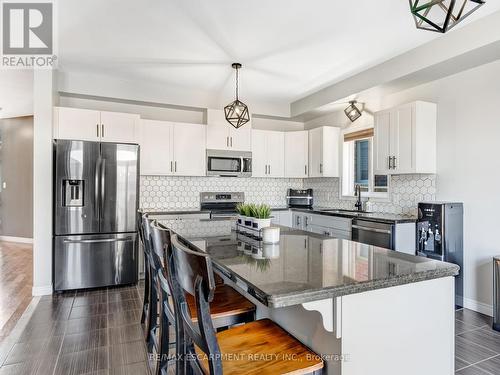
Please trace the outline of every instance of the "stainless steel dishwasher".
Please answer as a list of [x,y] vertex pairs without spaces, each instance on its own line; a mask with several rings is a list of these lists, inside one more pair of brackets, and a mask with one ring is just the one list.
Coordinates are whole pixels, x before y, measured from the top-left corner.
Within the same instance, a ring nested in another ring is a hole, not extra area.
[[377,222],[364,219],[353,219],[352,224],[352,240],[358,242],[394,250],[395,242],[395,224]]

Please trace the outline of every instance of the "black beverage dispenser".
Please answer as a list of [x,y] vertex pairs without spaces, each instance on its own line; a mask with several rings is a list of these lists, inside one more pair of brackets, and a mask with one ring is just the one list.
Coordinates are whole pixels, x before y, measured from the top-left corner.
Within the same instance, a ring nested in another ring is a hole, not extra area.
[[439,202],[423,202],[418,204],[417,239],[417,255],[448,262],[456,264],[460,266],[460,272],[455,281],[455,285],[456,305],[463,306],[463,208],[463,203]]

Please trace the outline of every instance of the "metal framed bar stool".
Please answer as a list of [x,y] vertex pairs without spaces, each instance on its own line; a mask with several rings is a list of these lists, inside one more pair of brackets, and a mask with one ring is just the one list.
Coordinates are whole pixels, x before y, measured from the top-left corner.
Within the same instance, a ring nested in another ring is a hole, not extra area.
[[[259,320],[216,333],[210,313],[211,303],[214,299],[216,287],[211,260],[208,254],[191,250],[179,241],[178,235],[172,235],[171,240],[172,249],[171,270],[169,274],[178,322],[178,340],[183,343],[181,374],[208,374],[212,375],[233,374],[321,374],[324,362],[313,352],[269,319]],[[193,296],[196,302],[197,322],[193,321],[186,295]]]

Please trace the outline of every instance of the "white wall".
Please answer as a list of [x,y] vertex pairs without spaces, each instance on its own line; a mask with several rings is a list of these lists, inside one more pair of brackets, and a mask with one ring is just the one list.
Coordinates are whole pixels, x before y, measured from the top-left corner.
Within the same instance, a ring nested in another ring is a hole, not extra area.
[[33,152],[34,160],[33,169],[34,173],[33,224],[33,287],[32,291],[33,295],[52,294],[52,193],[52,140],[53,106],[56,102],[53,89],[54,85],[54,73],[49,70],[39,70],[34,72],[34,121]]
[[437,148],[437,183],[436,199],[441,200],[464,202],[464,239],[465,259],[464,270],[466,306],[487,313],[491,314],[492,294],[492,256],[500,254],[500,242],[497,236],[499,229],[497,216],[500,211],[500,158],[498,153],[500,149],[500,119],[498,113],[498,106],[500,102],[500,60],[468,71],[391,95],[382,97],[378,103],[369,103],[370,108],[382,109],[417,100],[424,100],[438,103]]

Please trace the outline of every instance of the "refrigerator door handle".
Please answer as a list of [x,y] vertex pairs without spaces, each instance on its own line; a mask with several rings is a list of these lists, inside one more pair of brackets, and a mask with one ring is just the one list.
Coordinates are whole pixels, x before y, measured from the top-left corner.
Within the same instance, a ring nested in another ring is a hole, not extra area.
[[100,203],[100,217],[103,218],[104,208],[105,187],[105,173],[106,163],[106,159],[101,159],[101,166],[100,170],[101,174],[100,178],[101,182],[101,186]]
[[101,163],[101,159],[99,157],[96,161],[95,172],[95,176],[94,197],[94,206],[95,216],[100,219],[100,215],[99,194],[99,176]]
[[98,239],[78,240],[76,240],[64,239],[63,242],[66,243],[76,244],[81,243],[85,244],[94,243],[100,243],[121,242],[127,242],[134,241],[134,237],[127,237],[125,238],[118,238]]

